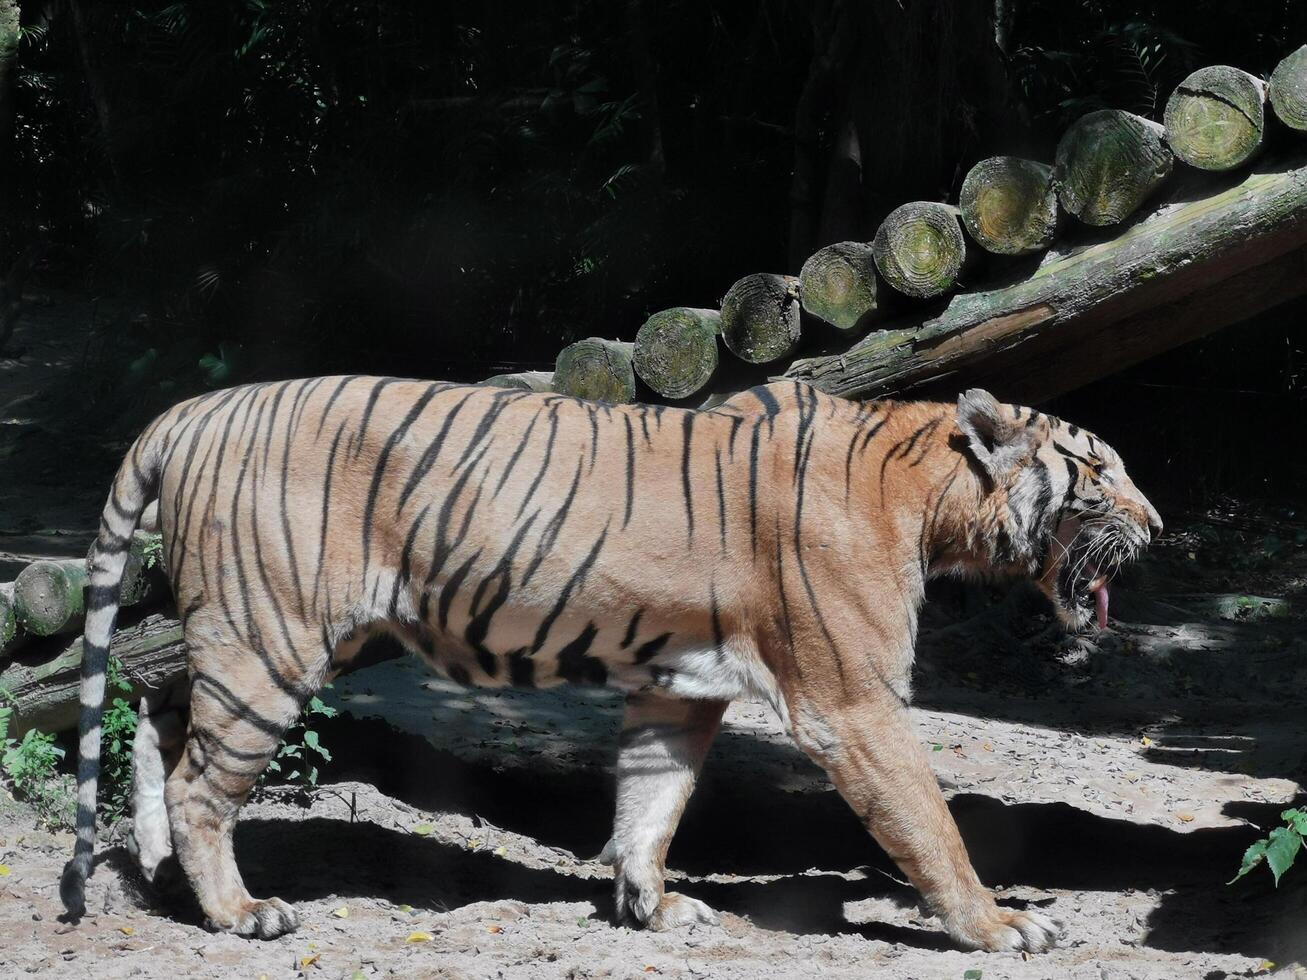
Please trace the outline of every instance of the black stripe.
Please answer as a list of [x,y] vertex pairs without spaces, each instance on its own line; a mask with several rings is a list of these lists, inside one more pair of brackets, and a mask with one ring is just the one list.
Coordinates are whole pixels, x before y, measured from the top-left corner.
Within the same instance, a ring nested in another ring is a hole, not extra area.
[[582,585],[591,568],[594,564],[604,544],[609,528],[606,524],[604,529],[581,564],[569,579],[549,613],[541,623],[532,646],[532,652],[538,652],[546,641],[554,623],[564,610],[573,591]]
[[633,511],[635,464],[634,434],[629,414],[624,413],[623,417],[626,433],[626,461],[625,508],[622,528],[628,527]]
[[687,537],[693,542],[694,524],[694,518],[690,470],[691,452],[695,414],[691,412],[685,412],[683,418],[683,440],[681,464],[682,485],[687,524]]
[[634,655],[634,663],[643,664],[655,657],[666,645],[673,635],[671,632],[665,632],[642,644],[637,649]]
[[621,643],[621,649],[627,649],[634,641],[637,634],[639,625],[643,612],[643,608],[637,610],[630,620],[624,637]]

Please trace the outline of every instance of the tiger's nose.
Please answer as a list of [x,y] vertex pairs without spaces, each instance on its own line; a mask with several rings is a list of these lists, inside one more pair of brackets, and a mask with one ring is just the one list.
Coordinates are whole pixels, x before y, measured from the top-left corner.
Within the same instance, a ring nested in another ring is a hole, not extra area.
[[1157,539],[1163,533],[1163,523],[1161,517],[1151,504],[1145,504],[1146,510],[1148,526],[1151,540]]

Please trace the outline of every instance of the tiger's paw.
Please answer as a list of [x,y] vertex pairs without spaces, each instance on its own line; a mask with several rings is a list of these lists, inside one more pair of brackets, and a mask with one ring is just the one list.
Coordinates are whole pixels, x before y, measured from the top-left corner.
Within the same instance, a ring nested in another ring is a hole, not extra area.
[[699,923],[716,926],[721,924],[720,917],[716,911],[701,901],[678,893],[666,893],[658,904],[645,926],[653,931],[665,931],[692,924]]
[[272,939],[296,930],[300,924],[298,915],[292,906],[276,897],[266,900],[249,902],[230,925],[210,921],[219,930],[245,936],[256,936],[262,939]]
[[1010,909],[993,905],[981,915],[946,921],[947,932],[968,948],[990,951],[1017,951],[1044,952],[1054,947],[1066,930],[1061,922],[1036,911]]

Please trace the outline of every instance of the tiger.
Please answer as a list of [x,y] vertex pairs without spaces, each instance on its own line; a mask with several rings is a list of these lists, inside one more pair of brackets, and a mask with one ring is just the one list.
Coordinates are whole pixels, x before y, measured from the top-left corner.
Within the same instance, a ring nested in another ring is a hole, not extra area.
[[1162,530],[1162,521],[1109,445],[1085,429],[972,388],[951,402],[840,399],[799,383],[775,382],[737,394],[711,410],[597,403],[557,394],[389,378],[346,376],[256,384],[200,395],[158,416],[133,444],[115,477],[90,554],[80,695],[77,841],[60,883],[71,920],[82,915],[94,848],[105,668],[130,541],[144,507],[157,505],[163,558],[188,650],[188,683],[143,698],[133,760],[133,851],[147,881],[183,874],[212,929],[271,939],[298,928],[299,914],[283,900],[250,896],[233,856],[232,833],[239,811],[301,707],[332,678],[352,667],[368,639],[388,633],[453,683],[539,689],[565,683],[607,685],[626,693],[616,756],[616,812],[605,854],[614,869],[616,919],[658,931],[720,919],[702,900],[664,888],[667,850],[727,705],[744,697],[768,702],[800,749],[817,763],[957,944],[982,950],[1048,950],[1064,928],[1044,912],[1001,907],[978,878],[910,718],[914,648],[926,581],[939,575],[1005,573],[1034,580],[1071,630],[1106,624],[1109,581]]

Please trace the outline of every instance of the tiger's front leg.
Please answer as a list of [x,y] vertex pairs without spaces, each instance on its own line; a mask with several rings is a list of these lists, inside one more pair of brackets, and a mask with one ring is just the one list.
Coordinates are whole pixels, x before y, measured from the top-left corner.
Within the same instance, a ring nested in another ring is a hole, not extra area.
[[627,697],[617,763],[617,799],[614,836],[605,852],[614,865],[617,917],[660,931],[695,922],[718,923],[717,914],[701,901],[664,889],[666,853],[728,702],[682,700],[651,693],[638,693]]

